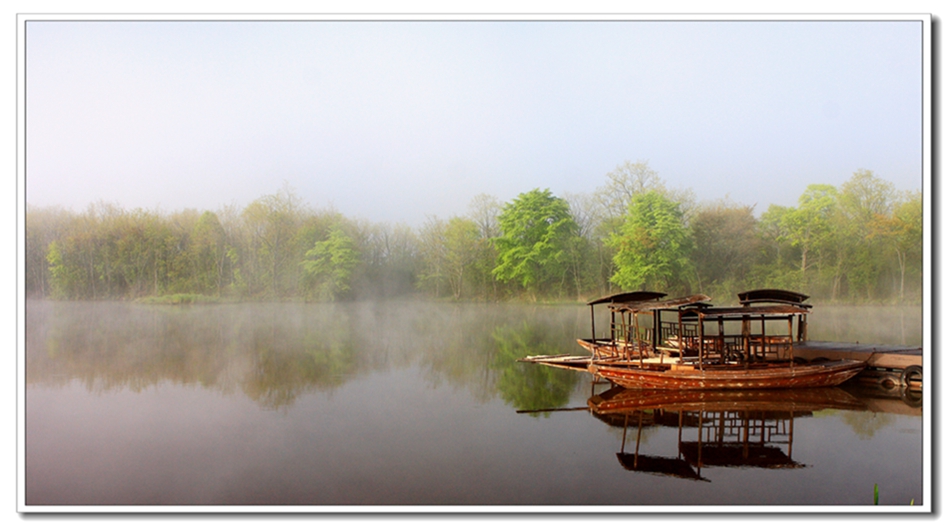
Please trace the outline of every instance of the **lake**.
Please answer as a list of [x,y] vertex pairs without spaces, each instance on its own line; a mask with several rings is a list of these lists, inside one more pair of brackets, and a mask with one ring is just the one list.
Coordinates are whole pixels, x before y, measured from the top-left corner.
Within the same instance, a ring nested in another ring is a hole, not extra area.
[[[587,374],[516,362],[528,354],[582,353],[574,339],[589,336],[589,311],[582,305],[459,304],[403,301],[332,304],[287,303],[156,306],[116,302],[57,302],[29,300],[26,321],[25,499],[27,506],[354,506],[525,506],[872,505],[874,483],[879,485],[880,505],[923,504],[922,446],[924,438],[921,399],[908,393],[852,386],[821,392],[792,406],[708,406],[691,410],[659,405],[636,407]],[[810,317],[810,339],[921,345],[921,307],[816,307]],[[611,410],[592,411],[589,402],[618,400]]]

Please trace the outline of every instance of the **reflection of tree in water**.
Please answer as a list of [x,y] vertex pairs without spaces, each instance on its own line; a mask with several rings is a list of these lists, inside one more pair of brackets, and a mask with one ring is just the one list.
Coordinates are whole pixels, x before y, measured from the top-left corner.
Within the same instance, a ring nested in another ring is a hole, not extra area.
[[515,362],[527,354],[573,352],[578,331],[586,331],[586,321],[573,307],[405,302],[334,304],[238,304],[179,306],[147,306],[117,302],[29,302],[26,330],[28,384],[64,385],[77,380],[91,390],[129,389],[136,391],[162,383],[198,385],[224,393],[242,393],[266,407],[286,407],[306,392],[336,388],[357,375],[403,367],[418,367],[431,387],[446,385],[468,389],[477,400],[488,401],[499,396],[519,408],[551,407],[565,402],[571,389],[584,375]]
[[315,388],[333,388],[343,384],[354,370],[357,363],[351,338],[344,323],[319,324],[307,330],[300,329],[278,330],[279,326],[273,319],[269,325],[255,331],[251,353],[253,366],[240,386],[247,396],[267,407],[276,408],[290,405],[302,394]]
[[846,411],[841,414],[842,419],[855,433],[861,439],[870,439],[874,436],[876,432],[893,424],[893,416],[889,414],[870,411],[862,411],[858,412],[852,411]]
[[[495,387],[505,402],[518,410],[533,410],[545,408],[556,408],[564,406],[569,402],[570,395],[581,379],[589,380],[580,373],[518,362],[518,359],[530,355],[559,353],[557,342],[550,342],[549,332],[538,330],[538,326],[524,322],[520,327],[502,326],[493,330],[493,337],[498,348],[492,366],[497,374]],[[541,415],[548,417],[550,413],[531,413],[535,416]]]
[[[529,375],[538,373],[515,361],[525,354],[518,354],[512,358],[500,354],[498,338],[503,339],[515,332],[521,332],[529,328],[550,352],[568,352],[578,348],[575,342],[577,327],[575,309],[555,306],[528,306],[509,304],[492,304],[462,303],[452,304],[428,302],[412,305],[411,318],[402,326],[410,327],[413,362],[420,365],[425,379],[433,388],[445,385],[468,389],[475,399],[486,403],[499,395],[498,381],[521,382],[529,381]],[[526,346],[523,352],[530,352]]]
[[268,407],[287,406],[307,390],[335,388],[361,368],[352,339],[354,328],[347,313],[336,306],[276,305],[235,305],[188,307],[161,307],[82,302],[78,303],[39,303],[31,305],[27,326],[27,382],[61,386],[77,379],[91,391],[126,389],[136,391],[168,381],[178,384],[195,384],[225,392],[243,391],[248,397]]
[[492,397],[492,379],[489,373],[494,347],[489,328],[503,320],[498,309],[487,305],[469,304],[420,306],[419,316],[412,321],[411,329],[415,343],[412,350],[417,352],[416,359],[422,366],[426,381],[435,388],[447,384],[467,387],[476,400],[487,401]]

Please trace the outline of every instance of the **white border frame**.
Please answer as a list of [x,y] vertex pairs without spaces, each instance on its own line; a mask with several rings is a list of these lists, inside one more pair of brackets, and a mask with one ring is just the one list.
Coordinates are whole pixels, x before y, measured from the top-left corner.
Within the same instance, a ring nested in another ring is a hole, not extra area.
[[17,513],[318,513],[322,514],[345,513],[490,513],[511,514],[534,513],[685,513],[880,513],[932,513],[932,402],[933,380],[923,392],[923,489],[922,504],[914,507],[896,506],[591,506],[28,506],[25,501],[25,272],[23,258],[25,251],[25,22],[44,20],[181,21],[231,20],[236,21],[321,20],[362,21],[573,21],[609,20],[614,21],[776,21],[892,20],[917,21],[922,23],[922,84],[923,92],[922,185],[924,216],[923,259],[923,361],[932,376],[938,376],[932,363],[932,285],[933,235],[932,160],[933,156],[932,129],[932,14],[926,14],[658,14],[595,14],[591,13],[525,14],[482,13],[474,14],[412,14],[402,13],[354,14],[333,13],[298,15],[270,14],[17,14],[17,301]]

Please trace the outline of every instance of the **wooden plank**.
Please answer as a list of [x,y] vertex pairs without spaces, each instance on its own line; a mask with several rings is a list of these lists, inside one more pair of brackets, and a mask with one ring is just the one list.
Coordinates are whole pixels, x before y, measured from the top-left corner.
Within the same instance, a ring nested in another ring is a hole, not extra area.
[[907,347],[874,345],[839,342],[812,342],[808,341],[797,343],[794,350],[796,356],[810,360],[821,358],[832,360],[846,359],[864,361],[870,367],[892,369],[903,369],[912,365],[923,366],[922,350],[918,347]]

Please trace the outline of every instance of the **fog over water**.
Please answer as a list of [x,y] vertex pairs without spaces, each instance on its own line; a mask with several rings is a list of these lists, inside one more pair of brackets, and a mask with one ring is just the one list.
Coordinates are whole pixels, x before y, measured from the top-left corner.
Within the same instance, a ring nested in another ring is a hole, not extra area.
[[[401,301],[328,304],[232,304],[173,307],[117,302],[29,302],[26,339],[27,503],[31,505],[152,505],[565,504],[866,504],[871,497],[871,480],[886,480],[884,496],[895,505],[921,499],[921,400],[916,396],[821,389],[820,401],[766,417],[776,434],[765,451],[802,467],[790,470],[704,466],[700,482],[629,472],[620,453],[634,451],[637,435],[643,454],[674,457],[678,417],[651,413],[640,433],[638,413],[615,417],[590,413],[586,401],[609,386],[592,385],[587,374],[520,363],[516,359],[531,354],[580,353],[574,338],[588,335],[588,310],[582,305],[457,304]],[[904,336],[876,326],[859,334],[896,344]],[[865,307],[849,318],[898,316],[894,309]],[[833,313],[830,332],[857,326],[840,311]],[[907,325],[919,327],[918,309],[903,309]],[[811,315],[814,334],[826,332],[821,316]],[[684,437],[695,432],[690,415]]]

